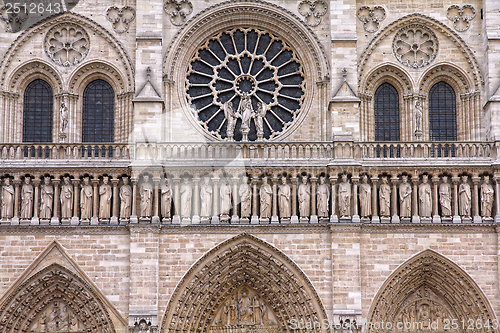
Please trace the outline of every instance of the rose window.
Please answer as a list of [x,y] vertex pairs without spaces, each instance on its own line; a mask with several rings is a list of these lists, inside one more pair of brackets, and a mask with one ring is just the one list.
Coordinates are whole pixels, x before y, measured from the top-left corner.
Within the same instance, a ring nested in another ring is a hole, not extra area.
[[396,57],[401,63],[411,68],[420,68],[426,66],[436,57],[438,44],[437,43],[437,39],[434,33],[423,26],[417,25],[410,25],[401,30],[394,38],[393,46],[393,50]]
[[90,38],[84,29],[76,25],[66,24],[58,25],[49,30],[45,39],[45,50],[47,54],[56,64],[67,67],[80,63],[87,55],[89,51]]
[[257,29],[236,28],[228,31],[219,33],[205,41],[190,61],[187,73],[186,88],[188,102],[191,106],[193,114],[205,129],[217,138],[238,141],[270,139],[285,131],[294,121],[302,110],[305,93],[305,79],[304,70],[297,55],[288,44],[273,34]]

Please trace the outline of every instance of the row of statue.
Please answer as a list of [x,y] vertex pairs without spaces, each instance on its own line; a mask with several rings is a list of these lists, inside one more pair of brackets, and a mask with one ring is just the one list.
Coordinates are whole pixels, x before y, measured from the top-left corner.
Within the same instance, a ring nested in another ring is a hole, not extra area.
[[[361,176],[360,183],[350,181],[348,175],[343,174],[338,184],[332,182],[328,185],[326,176],[314,178],[304,175],[290,185],[289,177],[273,178],[271,183],[266,175],[250,184],[248,176],[244,176],[240,179],[227,177],[219,178],[203,177],[197,180],[185,177],[174,182],[174,192],[167,177],[159,184],[152,185],[149,174],[142,176],[136,189],[137,184],[131,185],[128,177],[111,180],[107,175],[94,181],[87,177],[75,180],[67,176],[61,180],[53,180],[47,175],[39,186],[28,176],[24,177],[21,193],[20,215],[14,208],[18,207],[15,190],[9,177],[4,178],[1,194],[1,215],[3,220],[17,216],[23,221],[35,217],[43,220],[54,218],[70,219],[75,216],[85,220],[97,217],[103,221],[114,217],[126,220],[134,216],[145,219],[160,215],[165,219],[170,219],[176,215],[181,219],[189,219],[195,215],[205,222],[216,216],[222,221],[229,220],[235,216],[245,219],[258,216],[262,222],[277,217],[285,220],[295,217],[306,220],[312,215],[320,219],[328,219],[337,214],[341,219],[356,216],[367,219],[373,216],[388,217],[397,215],[401,218],[409,218],[416,215],[424,219],[439,215],[445,218],[457,215],[465,219],[479,214],[486,219],[491,219],[494,201],[494,190],[487,175],[483,176],[483,181],[480,187],[480,198],[475,199],[467,175],[460,176],[460,184],[455,183],[455,195],[447,175],[440,177],[439,182],[434,178],[434,193],[427,174],[422,175],[418,183],[413,180],[413,188],[407,175],[401,175],[401,180],[382,176],[377,190],[377,181],[370,183],[367,175]],[[473,200],[481,200],[477,213],[471,211]],[[134,196],[140,200],[135,204]],[[137,213],[133,206],[140,208]],[[456,196],[453,206],[452,199]]]

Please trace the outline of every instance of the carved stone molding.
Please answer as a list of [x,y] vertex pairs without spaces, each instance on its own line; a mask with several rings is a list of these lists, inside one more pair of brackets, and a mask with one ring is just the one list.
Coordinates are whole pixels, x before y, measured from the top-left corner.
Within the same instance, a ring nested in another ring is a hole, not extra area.
[[469,29],[470,25],[470,21],[474,19],[476,15],[476,11],[474,5],[467,4],[462,6],[458,5],[452,5],[448,8],[447,13],[447,18],[452,21],[456,30],[460,32],[463,32]]
[[383,6],[361,6],[358,10],[357,15],[358,19],[363,23],[363,28],[368,32],[372,33],[378,30],[380,25],[380,22],[384,20],[386,16],[386,12]]
[[298,8],[298,12],[303,16],[306,23],[310,26],[318,26],[321,22],[322,16],[324,16],[328,9],[328,5],[326,1],[322,0],[304,0],[299,3]]
[[426,66],[434,60],[437,54],[438,48],[438,41],[436,35],[424,25],[420,24],[410,24],[401,29],[394,38],[393,43],[393,51],[396,58],[404,65],[411,68],[420,68]]
[[125,6],[121,8],[113,6],[108,8],[106,12],[106,16],[107,20],[111,22],[114,30],[119,33],[122,33],[128,31],[130,23],[135,19],[135,13],[136,13],[134,8],[130,6]]
[[76,24],[66,23],[62,23],[51,28],[46,35],[44,45],[45,52],[52,61],[61,66],[68,67],[73,66],[83,61],[89,52],[90,46],[90,39],[85,29]]
[[193,6],[190,0],[166,0],[164,4],[164,9],[166,13],[170,16],[170,20],[174,25],[179,26],[185,23],[188,17],[193,11]]

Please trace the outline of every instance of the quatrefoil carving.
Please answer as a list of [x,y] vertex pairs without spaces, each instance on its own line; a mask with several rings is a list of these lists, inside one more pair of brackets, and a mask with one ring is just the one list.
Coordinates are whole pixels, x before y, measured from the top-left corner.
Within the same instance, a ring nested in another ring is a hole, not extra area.
[[304,16],[306,24],[310,26],[317,26],[321,23],[321,19],[326,13],[328,8],[327,3],[323,0],[313,0],[315,1],[307,0],[303,0],[298,6],[298,10],[301,15]]
[[362,22],[365,30],[366,31],[371,33],[377,31],[380,25],[380,22],[384,20],[386,16],[386,10],[381,6],[372,6],[374,7],[366,6],[361,6],[358,10],[357,15],[358,19]]
[[28,19],[29,15],[24,10],[20,10],[19,13],[14,13],[7,5],[3,5],[0,9],[0,17],[6,24],[6,31],[11,32],[16,32],[20,31],[24,22]]
[[121,8],[114,6],[107,8],[106,16],[107,20],[111,22],[114,30],[119,33],[126,32],[129,28],[130,23],[135,19],[135,15],[136,13],[134,8],[129,6],[125,6]]
[[179,26],[183,24],[186,20],[189,15],[193,12],[193,6],[189,0],[167,0],[164,5],[164,9],[167,14],[170,15],[170,19],[173,24]]
[[473,20],[476,15],[476,11],[473,5],[465,5],[461,6],[457,5],[451,5],[447,11],[447,18],[453,22],[456,30],[462,32],[467,30],[470,26],[469,22]]

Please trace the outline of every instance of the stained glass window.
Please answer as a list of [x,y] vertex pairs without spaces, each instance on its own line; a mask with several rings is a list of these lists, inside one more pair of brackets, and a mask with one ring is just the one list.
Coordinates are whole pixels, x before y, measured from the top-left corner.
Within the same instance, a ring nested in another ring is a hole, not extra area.
[[375,141],[400,141],[399,108],[399,98],[398,93],[394,87],[388,83],[383,83],[377,90],[375,94]]
[[430,89],[429,96],[429,117],[430,139],[432,141],[457,141],[456,120],[456,96],[452,87],[448,84],[444,82],[439,82]]
[[23,129],[23,142],[52,142],[53,108],[53,92],[51,86],[45,81],[40,79],[36,79],[29,84],[26,89],[24,95]]
[[85,89],[83,96],[83,142],[114,142],[114,91],[110,84],[103,80],[98,79],[89,83]]

